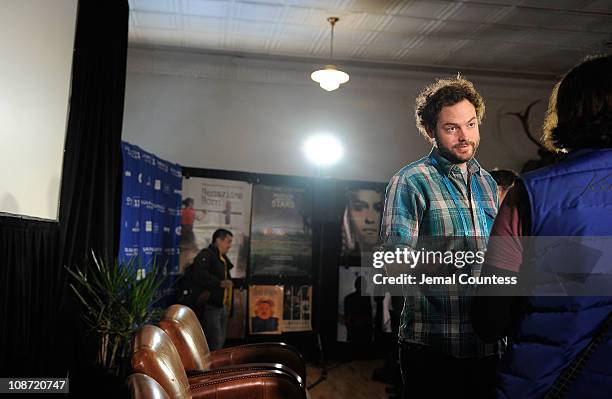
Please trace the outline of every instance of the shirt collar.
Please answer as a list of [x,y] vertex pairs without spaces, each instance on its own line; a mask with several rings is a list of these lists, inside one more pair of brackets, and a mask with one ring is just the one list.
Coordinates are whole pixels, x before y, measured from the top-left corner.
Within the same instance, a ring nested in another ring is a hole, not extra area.
[[[437,147],[433,147],[428,157],[436,159],[438,166],[439,171],[445,175],[450,176],[454,172],[461,173],[460,169],[458,165],[452,163],[441,155]],[[474,157],[467,162],[467,169],[470,174],[474,174],[476,173],[480,174],[481,168],[479,164]]]

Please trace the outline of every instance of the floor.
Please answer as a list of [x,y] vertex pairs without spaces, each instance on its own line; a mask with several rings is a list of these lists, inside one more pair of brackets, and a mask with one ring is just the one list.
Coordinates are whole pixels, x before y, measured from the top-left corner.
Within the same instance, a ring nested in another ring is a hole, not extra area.
[[[334,362],[328,365],[327,379],[310,389],[309,392],[311,399],[336,399],[340,398],[359,399],[385,399],[389,396],[385,393],[386,384],[372,380],[371,378],[373,370],[383,365],[383,360],[356,360],[344,363]],[[320,369],[309,364],[307,368],[307,382],[309,386],[320,377],[321,373]]]

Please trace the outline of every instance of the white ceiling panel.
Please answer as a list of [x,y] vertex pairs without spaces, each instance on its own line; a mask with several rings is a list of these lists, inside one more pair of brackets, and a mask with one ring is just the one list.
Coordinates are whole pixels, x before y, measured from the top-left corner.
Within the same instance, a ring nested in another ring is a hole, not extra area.
[[144,12],[139,11],[131,14],[137,26],[143,28],[161,29],[170,30],[177,30],[177,24],[176,22],[177,16],[173,14]]
[[244,37],[249,36],[269,38],[275,29],[275,25],[268,24],[261,22],[257,22],[249,21],[247,22],[243,22],[236,24],[235,31],[238,34]]
[[339,9],[343,7],[347,0],[288,0],[283,3],[290,4],[291,6],[306,7],[324,9]]
[[223,19],[213,18],[209,17],[191,16],[183,16],[182,18],[185,29],[188,32],[224,32],[227,21]]
[[419,17],[433,19],[441,18],[445,14],[459,6],[458,4],[454,4],[447,1],[441,1],[433,0],[429,1],[423,0],[418,0],[409,2],[403,7],[399,13],[400,16],[415,17]]
[[470,37],[481,27],[481,25],[472,23],[449,21],[433,21],[430,25],[429,29],[427,30],[427,34],[435,36],[457,37],[461,37],[465,38]]
[[[361,14],[356,24],[355,28],[360,30],[377,31],[384,27],[391,22],[392,17],[386,15],[370,14]],[[345,18],[342,22],[344,23]]]
[[143,11],[156,12],[171,13],[176,12],[174,0],[134,0],[130,2],[132,11],[140,10]]
[[305,40],[309,41],[314,40],[318,37],[327,33],[330,28],[316,28],[311,26],[301,25],[285,25],[281,27],[281,36],[284,42],[289,42],[295,40]]
[[447,15],[447,20],[473,23],[488,22],[490,18],[500,11],[500,6],[481,4],[474,4],[466,3],[460,5]]
[[308,25],[321,25],[323,22],[328,23],[324,20],[330,15],[322,10],[310,8],[294,7],[283,9],[283,23],[289,24]]
[[410,35],[421,34],[425,28],[427,26],[436,20],[408,17],[396,16],[391,19],[385,30],[387,32],[404,35]]
[[182,0],[183,4],[183,13],[190,15],[204,16],[222,18],[226,18],[230,16],[229,13],[230,7],[232,3],[225,1],[199,0]]
[[248,20],[272,22],[276,22],[279,20],[283,7],[276,5],[253,4],[245,3],[239,3],[237,6],[237,11],[236,15],[238,19]]

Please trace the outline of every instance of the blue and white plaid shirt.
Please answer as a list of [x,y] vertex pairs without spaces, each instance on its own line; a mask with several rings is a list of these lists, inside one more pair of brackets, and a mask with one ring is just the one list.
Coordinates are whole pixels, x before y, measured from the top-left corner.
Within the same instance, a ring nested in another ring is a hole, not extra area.
[[[499,205],[495,180],[473,159],[467,163],[468,183],[476,185],[479,192],[476,197],[464,179],[459,167],[442,157],[435,147],[428,156],[406,166],[393,176],[387,188],[385,206],[381,229],[384,250],[406,247],[419,250],[423,242],[434,243],[437,250],[447,245],[446,249],[486,250],[486,239],[491,227]],[[461,295],[461,288],[456,285],[442,285],[426,291],[418,286],[410,286],[411,291],[405,297],[401,318],[399,336],[400,341],[410,342],[430,346],[443,353],[459,358],[482,357],[500,353],[503,349],[502,343],[486,344],[474,333],[471,322],[471,295]],[[459,209],[456,205],[443,179],[443,174],[448,177],[458,197]],[[469,273],[476,276],[480,274],[480,265],[470,268]],[[465,223],[468,231],[465,235],[462,229]],[[462,248],[457,247],[458,242],[466,246]],[[486,224],[481,220],[484,214]],[[473,236],[474,240],[464,236]]]

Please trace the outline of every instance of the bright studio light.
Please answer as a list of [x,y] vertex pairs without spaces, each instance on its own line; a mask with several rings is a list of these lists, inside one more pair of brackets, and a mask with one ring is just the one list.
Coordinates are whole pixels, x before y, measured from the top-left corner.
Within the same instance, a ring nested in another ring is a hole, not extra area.
[[325,135],[318,135],[320,136],[315,136],[307,140],[304,146],[304,151],[308,159],[316,165],[319,166],[323,166],[330,165],[338,161],[343,156],[343,149],[339,141],[333,137]]

